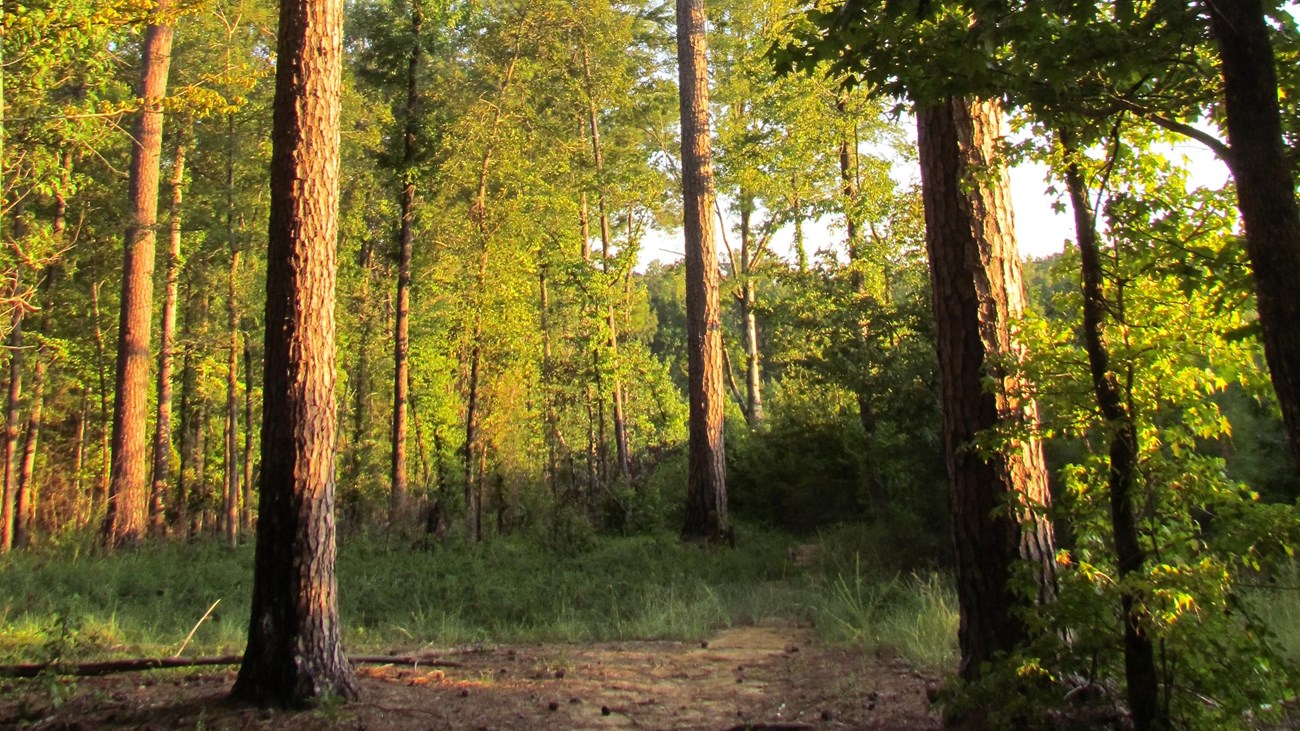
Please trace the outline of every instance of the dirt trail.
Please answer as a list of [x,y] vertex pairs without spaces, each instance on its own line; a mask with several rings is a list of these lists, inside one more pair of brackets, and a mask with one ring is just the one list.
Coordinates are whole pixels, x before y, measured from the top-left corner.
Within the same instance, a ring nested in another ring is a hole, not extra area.
[[7,684],[0,699],[0,728],[60,729],[181,728],[228,729],[508,729],[865,729],[930,730],[940,726],[926,705],[926,679],[900,662],[815,644],[808,630],[784,626],[758,626],[724,630],[704,643],[644,642],[507,646],[457,652],[453,657],[462,667],[440,670],[385,666],[361,669],[363,697],[358,703],[295,714],[265,711],[230,705],[224,699],[235,674],[164,671],[81,680],[72,696],[56,705],[42,680]]

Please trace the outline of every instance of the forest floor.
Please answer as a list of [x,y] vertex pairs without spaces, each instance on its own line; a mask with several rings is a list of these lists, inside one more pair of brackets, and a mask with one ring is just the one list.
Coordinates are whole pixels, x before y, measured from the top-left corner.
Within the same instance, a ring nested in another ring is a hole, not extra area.
[[433,669],[406,666],[368,665],[359,670],[363,698],[354,704],[333,704],[297,714],[231,705],[226,698],[235,673],[191,670],[132,673],[67,681],[10,681],[0,688],[0,729],[352,729],[761,729],[893,729],[902,731],[938,729],[939,723],[927,700],[927,688],[936,682],[900,660],[816,642],[811,631],[784,623],[725,629],[706,640],[692,643],[664,641],[496,646],[456,650],[435,656],[457,666]]

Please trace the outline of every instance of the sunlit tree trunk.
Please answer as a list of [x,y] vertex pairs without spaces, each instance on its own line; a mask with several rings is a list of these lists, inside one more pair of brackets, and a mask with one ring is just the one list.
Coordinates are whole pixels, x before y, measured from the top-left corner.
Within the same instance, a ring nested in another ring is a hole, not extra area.
[[[989,456],[971,445],[977,435],[1007,422],[1031,429],[1037,421],[1036,404],[1026,395],[1015,365],[1024,352],[1013,336],[1013,324],[1023,311],[1023,287],[1014,233],[1007,174],[998,157],[1002,133],[1000,109],[995,102],[954,99],[918,110],[918,134],[926,228],[935,314],[945,449],[948,471],[960,618],[961,677],[975,678],[982,664],[1022,643],[1028,634],[1020,611],[1053,593],[1053,528],[1042,512],[1049,501],[1042,445],[1032,436],[1017,438]],[[1036,597],[1019,596],[1011,580],[1014,568],[1025,563],[1037,576]]]
[[249,641],[231,696],[265,706],[300,707],[330,696],[355,699],[358,688],[342,648],[335,576],[334,469],[335,425],[335,250],[338,234],[339,127],[343,28],[342,5],[332,0],[281,0],[271,166],[271,215],[267,261],[263,412],[261,450],[262,472]]
[[18,505],[15,457],[19,433],[19,408],[22,390],[23,364],[23,329],[24,309],[19,306],[14,308],[9,336],[6,345],[10,355],[5,428],[3,436],[4,474],[4,495],[0,544],[0,551],[8,552],[15,544],[15,526],[18,519]]
[[685,238],[689,416],[687,501],[682,535],[684,539],[725,540],[730,536],[725,479],[723,431],[724,396],[719,291],[720,277],[714,229],[711,224],[714,205],[714,191],[711,152],[705,8],[703,0],[677,0],[676,8],[682,150],[683,219]]
[[754,276],[754,243],[751,225],[753,200],[741,203],[740,238],[740,274],[742,278],[740,290],[737,296],[744,333],[744,346],[746,357],[746,394],[745,415],[751,429],[760,426],[764,419],[762,396],[757,314],[757,283]]
[[145,535],[147,525],[147,400],[155,241],[163,120],[162,101],[166,93],[172,41],[172,28],[159,21],[170,9],[170,0],[156,0],[154,21],[146,28],[142,56],[142,77],[138,97],[143,100],[134,130],[129,183],[130,214],[125,239],[125,256],[122,282],[111,449],[112,463],[102,538],[108,546],[138,540]]
[[176,315],[181,257],[182,229],[181,211],[184,189],[186,143],[183,137],[177,141],[173,159],[169,229],[169,244],[166,262],[166,276],[160,326],[160,337],[157,382],[157,403],[149,516],[151,532],[156,536],[166,531],[166,500],[170,474],[172,407],[172,375],[175,345]]

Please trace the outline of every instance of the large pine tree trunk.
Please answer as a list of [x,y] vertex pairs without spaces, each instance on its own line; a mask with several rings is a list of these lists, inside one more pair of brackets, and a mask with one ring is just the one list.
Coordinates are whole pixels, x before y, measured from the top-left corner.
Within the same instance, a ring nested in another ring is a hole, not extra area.
[[[978,434],[1009,422],[1032,427],[1037,419],[1036,403],[1024,396],[1015,364],[1023,351],[1012,336],[1013,323],[1023,312],[1023,287],[1013,227],[1006,170],[997,159],[1002,130],[1000,109],[995,102],[955,99],[918,110],[918,137],[935,319],[960,615],[961,676],[970,680],[998,652],[1008,651],[1026,639],[1026,627],[1016,611],[1052,593],[1053,539],[1051,525],[1041,511],[1049,501],[1042,446],[1034,437],[1017,440],[986,456],[971,446]],[[1024,561],[1037,573],[1038,597],[1020,597],[1010,582],[1014,567]]]
[[281,4],[271,166],[271,219],[269,231],[260,496],[251,619],[247,649],[231,696],[266,706],[300,707],[329,696],[356,698],[357,686],[342,648],[335,574],[334,469],[335,423],[335,249],[338,232],[339,126],[343,24],[341,4],[330,0],[283,0]]
[[[112,466],[102,538],[108,546],[138,540],[145,535],[147,519],[146,455],[150,334],[153,300],[153,278],[163,120],[161,103],[166,93],[172,41],[172,28],[155,22],[146,29],[142,59],[142,81],[138,92],[143,104],[135,126],[129,187],[131,211],[125,238],[111,450]],[[158,17],[168,12],[171,0],[156,0],[155,11]]]
[[677,0],[676,8],[682,148],[688,353],[689,439],[687,502],[682,536],[686,539],[725,540],[730,534],[727,506],[723,433],[724,402],[719,290],[720,278],[714,229],[711,224],[714,205],[714,191],[711,152],[705,9],[703,0]]
[[409,330],[411,271],[414,241],[415,177],[414,165],[417,128],[418,78],[421,53],[421,30],[423,18],[419,0],[411,0],[410,27],[412,46],[408,63],[402,169],[403,184],[400,202],[400,220],[394,349],[394,386],[392,428],[391,493],[389,523],[396,525],[405,517],[407,494],[407,460],[409,377]]
[[[1138,525],[1133,503],[1138,455],[1138,437],[1131,410],[1122,395],[1117,377],[1111,368],[1103,331],[1107,307],[1103,291],[1103,274],[1100,244],[1085,184],[1076,163],[1069,161],[1066,170],[1066,182],[1074,214],[1077,241],[1080,251],[1083,304],[1083,333],[1095,398],[1110,433],[1108,482],[1112,529],[1120,580],[1141,571],[1145,558],[1139,542]],[[1121,591],[1127,697],[1137,731],[1166,727],[1168,719],[1163,717],[1159,702],[1159,679],[1152,642],[1142,628],[1140,603],[1131,591]],[[1068,157],[1077,153],[1070,148],[1067,135],[1061,134],[1061,142]]]
[[1236,0],[1204,3],[1217,41],[1224,84],[1224,107],[1231,152],[1228,163],[1236,184],[1239,208],[1245,229],[1246,245],[1254,276],[1257,305],[1266,358],[1283,415],[1295,464],[1300,468],[1300,295],[1300,209],[1282,135],[1277,76],[1270,38],[1271,31],[1260,0]]
[[153,457],[152,483],[149,508],[150,530],[155,536],[166,532],[167,487],[170,480],[172,397],[172,375],[175,347],[176,316],[182,243],[181,215],[184,187],[186,144],[184,139],[179,139],[174,154],[171,182],[171,204],[169,226],[169,243],[166,261],[166,275],[160,326],[160,337],[157,382],[157,399]]

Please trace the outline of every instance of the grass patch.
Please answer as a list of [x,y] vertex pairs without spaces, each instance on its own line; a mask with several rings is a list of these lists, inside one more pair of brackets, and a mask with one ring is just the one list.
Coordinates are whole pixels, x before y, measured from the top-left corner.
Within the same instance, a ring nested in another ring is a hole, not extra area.
[[822,634],[833,641],[848,642],[871,650],[896,653],[918,668],[933,672],[942,672],[955,667],[958,658],[957,631],[959,617],[955,590],[949,577],[936,572],[917,573],[883,578],[864,574],[859,561],[850,572],[836,574],[827,578],[818,614]]
[[[922,668],[951,667],[955,653],[955,603],[947,580],[935,573],[875,577],[836,546],[827,546],[818,568],[793,565],[789,536],[747,527],[736,550],[684,545],[668,532],[596,539],[581,547],[528,537],[497,539],[474,547],[453,542],[430,550],[413,549],[405,539],[386,536],[356,537],[340,544],[338,564],[340,611],[347,648],[361,652],[488,643],[571,642],[647,639],[698,640],[721,628],[778,620],[815,624],[826,639],[895,651]],[[185,650],[187,655],[235,654],[244,647],[251,594],[252,546],[232,550],[215,543],[163,543],[107,556],[66,547],[11,555],[0,560],[0,663],[173,654],[212,601],[222,601]]]
[[[500,539],[476,546],[446,545],[427,552],[387,538],[355,538],[340,545],[338,565],[340,608],[347,646],[356,650],[496,642],[652,639],[696,639],[722,627],[766,620],[807,618],[811,585],[786,563],[787,539],[780,534],[747,530],[739,549],[710,549],[682,544],[668,533],[599,539],[588,550],[574,551],[522,538]],[[157,543],[107,556],[65,548],[33,553],[16,553],[0,562],[0,662],[76,659],[91,656],[172,654],[212,601],[222,602],[195,635],[186,654],[237,653],[243,648],[251,596],[252,546],[232,550],[214,543]]]

